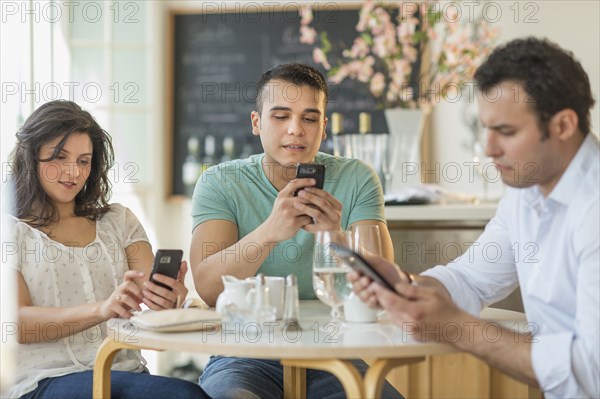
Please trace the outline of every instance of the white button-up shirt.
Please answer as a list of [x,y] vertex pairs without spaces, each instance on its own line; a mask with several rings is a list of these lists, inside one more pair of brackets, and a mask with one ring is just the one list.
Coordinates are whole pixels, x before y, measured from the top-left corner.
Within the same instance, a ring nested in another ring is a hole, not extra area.
[[475,315],[484,307],[508,296],[519,285],[526,314],[534,335],[532,346],[532,365],[540,385],[547,397],[577,398],[584,397],[600,398],[600,191],[600,152],[598,140],[593,134],[589,134],[549,197],[544,197],[536,186],[523,189],[509,188],[499,204],[497,212],[475,244],[461,256],[446,267],[438,266],[423,273],[442,281],[460,308]]

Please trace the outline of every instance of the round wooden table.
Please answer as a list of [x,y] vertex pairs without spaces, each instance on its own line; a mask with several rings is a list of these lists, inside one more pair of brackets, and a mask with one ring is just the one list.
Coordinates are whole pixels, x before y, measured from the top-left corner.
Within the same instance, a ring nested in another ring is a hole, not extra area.
[[[120,349],[138,349],[169,350],[204,353],[217,355],[272,359],[279,359],[284,367],[284,397],[305,397],[306,379],[306,369],[316,369],[330,372],[340,380],[348,397],[364,398],[379,397],[383,382],[388,372],[395,367],[420,361],[429,355],[457,352],[456,348],[446,344],[416,342],[410,334],[384,317],[377,323],[365,324],[346,323],[341,325],[330,321],[329,308],[318,301],[300,301],[300,322],[302,330],[298,331],[280,321],[261,325],[254,323],[228,325],[213,323],[206,327],[218,327],[203,331],[161,333],[142,330],[128,320],[122,319],[112,319],[108,321],[108,336],[98,350],[94,370],[94,397],[110,398],[110,370],[113,358]],[[524,314],[496,309],[486,309],[482,314],[483,318],[509,324],[524,321]],[[373,359],[364,378],[352,364],[351,359]]]

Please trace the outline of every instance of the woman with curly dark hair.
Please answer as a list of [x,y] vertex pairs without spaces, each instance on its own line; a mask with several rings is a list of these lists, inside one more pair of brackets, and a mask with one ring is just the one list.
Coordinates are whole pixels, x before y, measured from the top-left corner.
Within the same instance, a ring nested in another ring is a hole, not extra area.
[[[41,105],[27,120],[17,134],[17,145],[11,155],[13,171],[11,184],[15,195],[15,211],[12,219],[12,259],[7,260],[16,266],[18,346],[16,382],[9,393],[10,397],[41,398],[92,397],[92,370],[97,350],[107,334],[105,322],[112,317],[129,318],[142,302],[152,309],[157,310],[176,307],[185,298],[188,289],[182,284],[188,266],[183,261],[178,279],[157,275],[156,279],[172,289],[165,289],[147,280],[153,260],[152,250],[142,226],[130,210],[119,204],[109,204],[110,188],[108,172],[113,165],[113,151],[110,136],[98,124],[91,115],[72,102],[60,100]],[[116,357],[111,375],[113,396],[118,397],[164,398],[174,393],[179,397],[205,397],[204,392],[195,384],[179,380],[149,375],[139,351],[123,351]]]

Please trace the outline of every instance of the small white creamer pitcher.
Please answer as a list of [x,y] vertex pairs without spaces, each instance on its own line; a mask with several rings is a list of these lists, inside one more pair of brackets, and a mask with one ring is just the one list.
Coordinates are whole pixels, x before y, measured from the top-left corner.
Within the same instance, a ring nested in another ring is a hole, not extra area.
[[248,292],[255,285],[252,281],[236,279],[236,277],[229,275],[224,275],[222,278],[224,289],[222,293],[218,296],[216,303],[216,311],[222,314],[226,306],[232,304],[236,306],[241,310],[248,309],[252,306],[252,303],[247,301]]

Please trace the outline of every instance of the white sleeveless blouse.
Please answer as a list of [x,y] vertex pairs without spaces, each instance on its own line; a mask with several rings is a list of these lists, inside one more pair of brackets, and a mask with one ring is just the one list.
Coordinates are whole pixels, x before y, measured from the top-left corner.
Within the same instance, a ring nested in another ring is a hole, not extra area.
[[[96,236],[93,242],[84,247],[70,247],[54,241],[42,232],[12,217],[14,241],[18,247],[9,263],[16,265],[28,288],[33,306],[45,307],[67,307],[100,301],[109,297],[117,286],[122,282],[125,271],[129,270],[125,250],[132,243],[149,240],[139,221],[131,211],[119,204],[112,204],[110,210],[96,222]],[[27,333],[41,335],[50,341],[18,345],[16,356],[16,382],[8,393],[10,397],[18,397],[35,389],[40,379],[93,369],[96,352],[107,334],[105,322],[56,341],[58,326],[51,323],[43,328],[34,329]],[[146,363],[138,351],[127,350],[118,352],[113,363],[113,370],[141,372]]]

